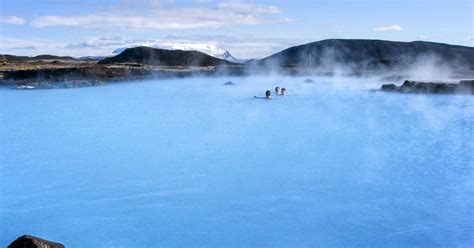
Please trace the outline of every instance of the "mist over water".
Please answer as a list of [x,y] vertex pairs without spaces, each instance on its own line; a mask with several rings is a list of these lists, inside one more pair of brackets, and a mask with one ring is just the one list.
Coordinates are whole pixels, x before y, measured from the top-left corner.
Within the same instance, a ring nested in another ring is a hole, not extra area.
[[[304,78],[270,76],[241,78],[200,78],[143,82],[89,88],[27,91],[0,89],[0,246],[6,246],[15,238],[26,233],[63,243],[68,247],[369,247],[474,247],[474,184],[474,100],[473,96],[396,94],[370,91],[381,87],[377,79],[331,78],[314,78],[315,84],[304,83]],[[272,100],[253,99],[254,95],[263,96],[267,89],[273,90],[276,85],[288,89],[288,97],[274,96]],[[231,79],[236,86],[222,86]]]

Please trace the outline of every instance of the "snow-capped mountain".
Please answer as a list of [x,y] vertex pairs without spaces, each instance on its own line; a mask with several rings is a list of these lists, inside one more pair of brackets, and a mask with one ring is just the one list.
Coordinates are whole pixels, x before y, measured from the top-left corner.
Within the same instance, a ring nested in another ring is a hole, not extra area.
[[228,50],[224,50],[225,52],[221,54],[212,57],[222,58],[220,59],[226,60],[230,62],[236,63],[240,63],[242,64],[247,62],[248,61],[250,60],[246,59],[238,59],[232,56]]
[[[183,50],[188,51],[193,50],[205,53],[216,58],[222,59],[230,62],[237,63],[244,63],[248,61],[243,59],[238,59],[231,55],[231,53],[227,50],[222,48],[217,45],[200,44],[194,43],[185,44],[183,43],[172,43],[168,44],[155,44],[150,47],[156,48],[174,50]],[[118,48],[113,51],[114,54],[118,54],[122,52],[127,48],[121,47],[123,48]]]

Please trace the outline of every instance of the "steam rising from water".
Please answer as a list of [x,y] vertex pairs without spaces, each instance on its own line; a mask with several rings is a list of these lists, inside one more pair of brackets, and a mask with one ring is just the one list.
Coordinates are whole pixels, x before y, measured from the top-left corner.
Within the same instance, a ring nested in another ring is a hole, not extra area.
[[320,75],[379,77],[393,77],[397,76],[403,79],[440,81],[464,78],[468,79],[474,77],[474,66],[472,58],[473,50],[468,47],[459,47],[442,44],[419,42],[410,43],[367,40],[348,40],[330,39],[293,47],[258,61],[253,61],[252,65],[257,65],[258,69],[265,70],[278,73],[282,71],[291,73],[298,72],[304,74]]
[[[379,85],[378,79],[332,77],[314,79],[315,83],[304,83],[304,78],[268,76],[241,78],[200,78],[146,82],[77,89],[28,91],[0,90],[0,138],[2,142],[0,156],[0,215],[0,245],[5,246],[19,234],[28,233],[60,241],[71,247],[133,247],[138,245],[176,247],[202,246],[211,247],[245,246],[400,247],[415,246],[438,247],[468,247],[472,245],[474,228],[472,206],[474,194],[472,180],[474,169],[474,101],[471,96],[408,95],[373,92]],[[276,86],[288,88],[288,96],[265,100],[252,98]],[[222,86],[231,79],[236,86]]]

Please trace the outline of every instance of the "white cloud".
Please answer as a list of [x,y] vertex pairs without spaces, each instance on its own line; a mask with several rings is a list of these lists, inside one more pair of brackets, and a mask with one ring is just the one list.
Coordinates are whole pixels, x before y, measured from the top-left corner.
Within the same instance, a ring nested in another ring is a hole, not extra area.
[[34,50],[38,49],[34,46],[25,46],[23,47],[12,47],[9,49],[14,50]]
[[6,37],[1,37],[0,42],[0,54],[4,53],[6,54],[11,53],[19,55],[33,55],[30,53],[35,52],[39,49],[46,50],[50,49],[53,50],[57,48],[57,44],[53,45],[51,42],[47,42],[35,40],[20,39],[16,38]]
[[9,16],[5,17],[0,17],[0,23],[10,24],[17,25],[21,25],[26,23],[26,20],[23,18],[15,16]]
[[389,26],[377,27],[373,29],[376,32],[393,31],[399,31],[403,30],[403,27],[402,27],[398,25],[391,25]]
[[246,13],[267,13],[274,14],[281,13],[281,11],[278,7],[271,5],[264,5],[252,3],[245,3],[238,1],[232,1],[234,2],[229,2],[221,3],[218,5],[220,9],[224,10],[228,10],[233,12]]
[[[115,28],[150,29],[180,29],[203,28],[215,28],[240,25],[255,25],[269,23],[278,23],[291,22],[292,20],[285,18],[275,19],[270,16],[282,12],[279,8],[275,6],[249,3],[236,2],[219,3],[217,7],[211,8],[194,7],[178,8],[153,4],[148,4],[149,8],[143,11],[136,11],[123,9],[123,7],[118,8],[112,8],[111,11],[104,12],[85,15],[69,16],[62,16],[54,15],[37,17],[30,23],[35,27],[40,28],[54,26],[75,26],[82,27]],[[143,2],[148,3],[148,0],[142,0]]]

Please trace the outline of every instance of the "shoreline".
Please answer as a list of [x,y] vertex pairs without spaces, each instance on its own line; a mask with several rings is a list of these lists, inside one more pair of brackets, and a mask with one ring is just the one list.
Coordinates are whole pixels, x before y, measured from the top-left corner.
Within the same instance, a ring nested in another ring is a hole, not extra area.
[[[468,73],[458,72],[449,79],[450,83],[433,83],[443,85],[439,86],[440,90],[431,90],[437,87],[428,85],[430,89],[422,90],[411,89],[408,85],[397,87],[395,83],[408,81],[409,76],[402,70],[383,71],[350,69],[341,71],[329,70],[325,71],[302,67],[283,67],[271,68],[263,66],[247,65],[208,66],[204,67],[194,66],[157,66],[135,63],[130,63],[103,65],[95,62],[61,61],[32,61],[9,63],[3,63],[0,67],[0,86],[22,90],[55,89],[89,87],[128,82],[134,82],[146,80],[158,80],[178,78],[201,77],[240,77],[274,75],[302,77],[334,77],[339,76],[359,78],[369,78],[378,77],[380,81],[381,91],[407,93],[413,92],[422,93],[437,93],[458,94],[459,90],[453,90],[457,86],[449,86],[461,80],[468,81],[474,77]],[[460,88],[472,87],[471,84]],[[469,94],[474,94],[472,90]]]

